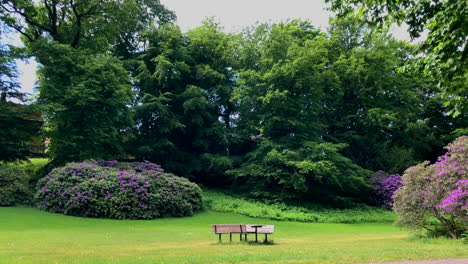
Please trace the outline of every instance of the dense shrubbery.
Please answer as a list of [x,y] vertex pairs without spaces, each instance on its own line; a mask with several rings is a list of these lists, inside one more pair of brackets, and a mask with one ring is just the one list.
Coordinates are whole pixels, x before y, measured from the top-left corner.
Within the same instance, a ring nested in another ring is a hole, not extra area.
[[403,176],[403,186],[396,192],[394,208],[398,215],[398,224],[414,229],[425,229],[433,233],[442,233],[453,238],[460,238],[463,233],[468,229],[468,179],[468,136],[462,136],[447,146],[448,151],[445,155],[441,156],[435,164],[431,165],[427,161],[406,170]]
[[395,217],[394,213],[378,208],[363,205],[354,208],[346,209],[329,209],[317,204],[308,204],[307,207],[296,206],[292,206],[281,203],[268,204],[257,201],[249,200],[239,197],[234,197],[215,190],[203,190],[207,205],[214,211],[223,212],[231,212],[254,217],[267,218],[282,221],[317,222],[318,223],[358,223],[381,222],[390,222],[394,221]]
[[141,163],[119,163],[115,161],[87,161],[80,163],[69,163],[64,167],[54,169],[44,178],[39,181],[35,200],[39,208],[43,210],[71,215],[91,217],[106,217],[120,219],[149,219],[166,216],[188,216],[202,208],[202,193],[200,188],[186,179],[165,173],[158,165],[147,162]]
[[388,210],[392,209],[394,201],[393,196],[395,193],[402,185],[401,175],[397,174],[389,175],[382,171],[378,171],[372,175],[370,180],[374,190],[370,200],[372,204],[379,206]]
[[22,169],[27,173],[29,177],[29,181],[30,189],[33,191],[37,184],[38,180],[44,176],[44,175],[41,174],[41,171],[45,165],[49,162],[49,160],[44,158],[33,158],[29,160],[18,164],[17,165],[18,167]]
[[29,187],[28,180],[29,178],[26,172],[20,168],[16,166],[8,165],[0,165],[0,206],[10,206],[18,204],[24,204],[29,202],[32,196]]

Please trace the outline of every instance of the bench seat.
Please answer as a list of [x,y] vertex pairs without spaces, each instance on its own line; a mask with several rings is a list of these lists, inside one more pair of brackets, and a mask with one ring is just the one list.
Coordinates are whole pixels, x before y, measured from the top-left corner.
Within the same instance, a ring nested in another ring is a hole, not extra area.
[[267,240],[267,235],[272,234],[275,232],[274,225],[270,225],[238,224],[212,224],[212,232],[219,235],[219,242],[223,241],[222,240],[222,234],[230,234],[230,240],[232,243],[232,234],[240,234],[240,240],[243,240],[243,234],[247,242],[247,234],[255,234],[255,241],[258,242],[257,235],[260,234],[265,234],[265,243]]

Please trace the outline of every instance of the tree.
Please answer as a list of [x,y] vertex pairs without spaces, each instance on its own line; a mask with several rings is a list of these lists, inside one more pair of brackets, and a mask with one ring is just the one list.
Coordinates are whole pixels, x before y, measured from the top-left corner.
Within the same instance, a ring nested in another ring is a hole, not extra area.
[[98,51],[106,51],[112,46],[120,46],[121,55],[136,49],[140,40],[140,33],[155,23],[165,23],[174,19],[175,15],[164,7],[158,0],[131,0],[127,1],[101,0],[46,0],[42,1],[22,0],[1,0],[0,5],[0,19],[8,26],[14,29],[23,36],[26,44],[31,44],[37,40],[45,38],[75,48],[88,48]]
[[[463,233],[468,229],[466,214],[466,202],[468,195],[466,183],[466,179],[468,175],[468,165],[466,161],[468,158],[468,136],[462,136],[447,146],[447,153],[439,158],[437,162],[431,165],[427,161],[407,169],[402,177],[403,185],[396,193],[394,197],[395,198],[394,209],[398,216],[397,224],[413,229],[424,229],[436,234],[440,231],[437,230],[441,228],[443,233],[453,238],[460,238]],[[434,218],[436,222],[432,221]]]
[[339,196],[350,196],[359,197],[369,191],[370,187],[366,181],[370,172],[354,164],[340,153],[347,145],[327,142],[322,138],[326,122],[322,117],[324,112],[329,111],[323,105],[327,98],[336,96],[339,91],[338,79],[335,73],[329,70],[331,45],[327,38],[306,21],[294,20],[284,23],[258,26],[257,31],[247,32],[241,47],[245,47],[246,54],[240,54],[244,58],[258,57],[257,64],[243,64],[239,76],[239,86],[232,98],[239,104],[240,114],[237,122],[239,131],[246,131],[245,140],[253,142],[254,148],[246,154],[241,163],[227,173],[234,176],[238,185],[248,187],[250,193],[261,197],[303,199],[326,202],[337,202]]
[[43,64],[39,69],[39,103],[44,107],[44,117],[46,121],[45,135],[51,139],[49,151],[57,164],[69,161],[79,161],[87,159],[111,159],[123,154],[123,145],[132,122],[130,107],[132,96],[130,82],[128,74],[120,61],[106,54],[88,54],[78,49],[74,49],[69,46],[55,43],[51,44],[47,43],[45,47],[41,48],[38,55]]
[[406,168],[424,160],[435,161],[439,155],[443,153],[443,147],[456,137],[449,135],[456,130],[467,126],[466,113],[454,118],[447,117],[446,112],[437,95],[439,90],[419,72],[402,72],[398,70],[409,60],[416,47],[402,41],[397,41],[385,31],[379,30],[360,24],[356,18],[347,17],[332,20],[328,34],[331,42],[330,61],[329,69],[338,76],[339,82],[336,93],[326,99],[322,106],[328,110],[323,112],[323,119],[327,121],[324,138],[330,142],[345,143],[350,146],[343,151],[345,155],[364,168],[375,171],[383,170],[389,173],[402,173]]
[[232,116],[235,110],[233,104],[230,100],[235,81],[232,68],[231,41],[229,36],[221,32],[219,26],[211,20],[207,20],[201,26],[190,31],[186,34],[182,34],[179,28],[173,25],[166,25],[154,29],[147,34],[148,46],[137,60],[137,101],[136,110],[137,126],[135,130],[134,154],[141,159],[146,159],[159,163],[169,171],[206,183],[220,183],[224,181],[223,172],[232,165],[230,158]]
[[1,0],[0,5],[0,19],[7,25],[21,34],[30,56],[35,56],[40,64],[39,77],[39,103],[44,107],[46,122],[45,134],[51,139],[50,152],[56,164],[89,158],[113,158],[122,154],[123,141],[128,139],[128,130],[131,125],[130,107],[132,100],[129,73],[124,69],[121,61],[111,57],[108,53],[125,58],[131,57],[142,45],[142,36],[147,29],[173,20],[176,16],[156,0],[131,0],[127,1],[99,0],[53,0],[35,1],[27,0],[11,1]]
[[331,3],[331,9],[337,11],[340,15],[344,16],[356,10],[359,16],[373,25],[382,26],[387,26],[395,22],[399,24],[406,23],[411,37],[416,38],[426,31],[428,32],[426,39],[420,47],[419,52],[422,57],[416,64],[420,70],[437,82],[442,90],[442,95],[450,108],[452,116],[456,116],[467,110],[468,90],[466,84],[468,80],[468,46],[466,40],[468,33],[467,19],[468,7],[465,1],[431,1],[427,0],[421,1],[412,1],[408,0],[398,1],[354,0],[349,1],[335,0],[326,0]]

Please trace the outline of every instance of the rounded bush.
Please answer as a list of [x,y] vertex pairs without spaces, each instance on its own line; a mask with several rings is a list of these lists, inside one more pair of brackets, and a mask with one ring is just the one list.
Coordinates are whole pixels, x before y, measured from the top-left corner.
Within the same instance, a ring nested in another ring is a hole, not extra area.
[[18,204],[25,204],[30,202],[31,197],[31,193],[29,189],[29,177],[27,173],[23,170],[15,166],[7,165],[0,165],[0,206],[12,206]]
[[[158,165],[145,162],[146,167],[140,163],[94,162],[70,163],[63,167],[55,169],[38,182],[38,190],[34,198],[38,207],[43,210],[77,216],[94,217],[102,217],[120,219],[150,219],[167,216],[189,216],[202,208],[202,191],[198,186],[184,178],[165,173]],[[128,169],[118,169],[124,165],[130,165]]]

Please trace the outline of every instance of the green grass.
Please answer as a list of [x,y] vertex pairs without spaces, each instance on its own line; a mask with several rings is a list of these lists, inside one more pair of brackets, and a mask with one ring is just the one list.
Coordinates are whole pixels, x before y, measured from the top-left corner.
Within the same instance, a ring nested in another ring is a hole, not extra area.
[[49,162],[49,160],[45,158],[32,158],[28,160],[31,162],[22,162],[18,163],[18,165],[21,169],[22,168],[31,174],[35,173],[35,172],[44,166]]
[[[122,264],[155,263],[333,263],[356,263],[416,259],[431,259],[468,257],[468,248],[462,242],[444,239],[417,239],[409,237],[407,233],[387,223],[345,224],[306,223],[269,220],[244,216],[236,214],[206,211],[187,218],[171,218],[147,221],[127,221],[81,218],[48,213],[31,208],[0,208],[0,263],[10,264],[21,263],[47,264],[56,263],[91,263],[95,264],[110,263]],[[210,233],[210,225],[216,223],[268,223],[276,225],[276,232],[273,237],[275,244],[263,246],[253,245],[238,242],[218,244],[216,236]]]
[[367,223],[390,222],[394,222],[395,218],[395,213],[378,208],[364,205],[350,209],[328,209],[315,205],[312,209],[296,206],[288,206],[284,204],[266,204],[261,202],[248,200],[240,197],[235,197],[219,191],[211,189],[205,189],[204,194],[205,200],[208,205],[213,211],[222,212],[231,212],[253,217],[261,217],[275,220],[286,221],[314,222],[317,223]]

